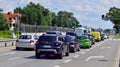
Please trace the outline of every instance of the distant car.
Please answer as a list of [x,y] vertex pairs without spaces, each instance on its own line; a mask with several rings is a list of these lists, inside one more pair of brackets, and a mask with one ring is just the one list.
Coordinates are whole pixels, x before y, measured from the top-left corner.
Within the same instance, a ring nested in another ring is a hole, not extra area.
[[59,31],[47,31],[46,34],[55,34],[59,36],[62,36],[62,33]]
[[94,37],[95,41],[101,41],[101,37],[100,32],[91,32],[91,33]]
[[105,39],[109,38],[107,34],[102,34],[104,35],[104,39]]
[[92,43],[88,36],[84,35],[80,35],[82,36],[78,36],[77,39],[79,40],[80,46],[80,47],[84,47],[87,48],[85,47],[90,48],[92,45]]
[[80,51],[80,47],[79,43],[77,39],[71,36],[68,36],[68,34],[65,38],[66,43],[70,46],[69,47],[70,52],[76,53],[74,52],[79,51]]
[[95,44],[95,40],[93,35],[89,34],[84,34],[82,35],[87,35],[90,39],[92,43],[92,45]]
[[66,35],[69,35],[75,37],[77,36],[75,32],[66,32]]
[[103,42],[104,38],[104,34],[99,35],[101,36],[101,39]]
[[62,59],[63,57],[63,55],[69,56],[69,47],[65,42],[64,38],[56,35],[50,34],[47,34],[40,36],[38,40],[35,45],[35,54],[36,58],[40,58],[41,53],[42,54],[46,54],[47,56],[51,55],[51,54],[56,56],[58,59]]
[[35,44],[39,37],[36,35],[20,35],[18,39],[16,41],[16,50],[19,50],[21,48],[34,48]]

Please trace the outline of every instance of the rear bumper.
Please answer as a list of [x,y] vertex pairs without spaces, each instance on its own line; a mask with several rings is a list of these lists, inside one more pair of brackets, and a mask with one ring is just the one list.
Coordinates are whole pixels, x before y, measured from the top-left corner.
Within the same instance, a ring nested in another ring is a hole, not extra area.
[[54,49],[39,49],[38,48],[37,53],[46,54],[59,54],[62,53],[58,50]]
[[34,44],[30,44],[24,45],[16,44],[16,47],[23,48],[34,48],[36,46]]

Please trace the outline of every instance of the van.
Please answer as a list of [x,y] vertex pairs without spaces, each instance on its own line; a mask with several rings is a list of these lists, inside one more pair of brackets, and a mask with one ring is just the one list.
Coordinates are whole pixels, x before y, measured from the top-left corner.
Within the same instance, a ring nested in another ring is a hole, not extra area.
[[91,32],[91,33],[94,37],[95,41],[101,41],[101,37],[100,32]]

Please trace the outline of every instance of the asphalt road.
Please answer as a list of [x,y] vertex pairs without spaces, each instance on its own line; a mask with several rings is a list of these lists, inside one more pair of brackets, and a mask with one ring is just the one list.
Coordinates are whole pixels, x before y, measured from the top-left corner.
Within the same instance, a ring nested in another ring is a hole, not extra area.
[[0,67],[119,67],[119,57],[120,49],[119,51],[120,45],[119,47],[120,43],[120,39],[114,39],[110,38],[100,42],[96,42],[96,44],[89,49],[86,49],[82,48],[80,52],[72,53],[71,52],[69,57],[65,57],[62,59],[54,59],[54,57],[50,57],[46,58],[43,56],[44,57],[40,59],[36,59],[34,53],[34,51],[32,50],[22,50],[16,51],[14,46],[2,48],[0,48]]

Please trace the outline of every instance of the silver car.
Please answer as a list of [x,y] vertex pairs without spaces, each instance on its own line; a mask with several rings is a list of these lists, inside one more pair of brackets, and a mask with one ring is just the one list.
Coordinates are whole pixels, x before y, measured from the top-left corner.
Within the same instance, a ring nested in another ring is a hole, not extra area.
[[34,48],[35,44],[39,37],[36,35],[20,35],[18,39],[17,41],[16,39],[16,50],[19,50],[21,48]]

